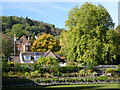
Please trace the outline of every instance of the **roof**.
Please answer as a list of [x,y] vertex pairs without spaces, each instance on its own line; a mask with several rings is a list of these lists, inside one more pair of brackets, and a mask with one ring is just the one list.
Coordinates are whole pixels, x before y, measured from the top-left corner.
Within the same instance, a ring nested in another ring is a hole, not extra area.
[[23,57],[23,55],[28,55],[35,56],[35,55],[47,57],[53,57],[57,59],[60,59],[60,55],[55,53],[55,54],[51,51],[50,50],[46,52],[23,52],[21,53]]
[[51,51],[50,50],[44,53],[45,58],[46,57],[53,57],[57,59],[59,59],[58,56]]
[[[8,59],[13,62],[16,62],[20,63],[20,59],[19,56],[10,56]],[[15,60],[16,61],[14,61],[14,60]]]
[[38,54],[36,55],[44,56],[44,53],[43,52],[23,52],[20,54],[25,55],[29,55],[33,56],[37,54],[36,53]]

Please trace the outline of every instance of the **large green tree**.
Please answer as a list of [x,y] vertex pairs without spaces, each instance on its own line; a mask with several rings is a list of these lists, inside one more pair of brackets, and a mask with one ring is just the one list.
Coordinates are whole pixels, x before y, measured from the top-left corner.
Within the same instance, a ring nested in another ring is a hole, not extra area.
[[12,36],[14,36],[15,33],[18,38],[19,38],[24,35],[25,35],[26,31],[23,31],[24,25],[18,24],[14,24],[16,25],[13,25],[12,29],[6,33]]
[[13,55],[14,51],[14,42],[13,37],[12,37],[8,35],[2,34],[2,57],[6,58],[10,56],[11,55]]
[[[114,22],[113,24],[111,17],[105,8],[101,5],[99,5],[97,6],[87,2],[79,8],[77,6],[71,10],[70,11],[68,16],[68,20],[66,22],[66,26],[68,30],[66,35],[67,36],[63,37],[64,33],[62,34],[61,39],[62,42],[64,47],[61,48],[62,52],[67,51],[66,56],[67,56],[67,60],[73,62],[78,62],[86,64],[91,64],[95,65],[102,64],[110,64],[117,59],[116,58],[118,48],[118,44],[117,42],[118,38],[116,34],[117,32],[111,28],[115,27],[114,26]],[[67,39],[65,43],[64,41],[65,37]]]
[[41,35],[38,39],[34,41],[31,49],[33,52],[45,52],[49,50],[54,51],[52,52],[56,52],[60,50],[60,48],[59,41],[55,39],[52,35],[48,34],[45,34],[45,33]]

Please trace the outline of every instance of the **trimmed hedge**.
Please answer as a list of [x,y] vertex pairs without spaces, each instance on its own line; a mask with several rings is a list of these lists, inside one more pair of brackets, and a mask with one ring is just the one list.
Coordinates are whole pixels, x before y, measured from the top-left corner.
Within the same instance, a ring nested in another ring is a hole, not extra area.
[[80,66],[64,66],[59,68],[59,72],[66,73],[78,72],[78,71],[82,69],[82,67]]

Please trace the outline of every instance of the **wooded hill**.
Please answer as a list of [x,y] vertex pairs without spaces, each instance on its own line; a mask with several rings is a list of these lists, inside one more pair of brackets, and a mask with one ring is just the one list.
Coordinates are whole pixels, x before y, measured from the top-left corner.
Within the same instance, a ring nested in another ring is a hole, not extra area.
[[2,16],[2,30],[4,34],[12,32],[10,33],[14,34],[13,33],[17,35],[19,37],[23,35],[28,36],[33,36],[38,34],[47,33],[47,34],[49,33],[54,36],[60,35],[60,34],[62,31],[62,29],[56,28],[55,25],[42,22],[42,21],[33,20],[27,17],[26,18],[14,16]]

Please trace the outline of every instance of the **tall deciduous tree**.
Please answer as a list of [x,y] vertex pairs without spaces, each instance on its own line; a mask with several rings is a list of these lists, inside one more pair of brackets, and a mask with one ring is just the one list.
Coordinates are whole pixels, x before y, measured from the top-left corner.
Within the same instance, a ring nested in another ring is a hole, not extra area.
[[[119,24],[116,28],[116,30],[118,33],[117,32],[119,39],[117,40],[119,40],[118,42],[119,44],[118,48],[119,46],[119,53],[120,51],[120,25]],[[117,62],[115,62],[119,64],[120,62],[120,58],[119,60],[120,56],[119,54],[117,57]]]
[[59,42],[60,41],[56,40],[55,39],[52,35],[48,34],[45,34],[45,33],[41,35],[38,39],[33,42],[32,48],[31,48],[33,52],[45,52],[49,50],[54,51],[52,52],[56,52],[60,50],[60,47]]
[[[86,64],[91,64],[95,65],[100,64],[111,64],[116,58],[118,48],[117,39],[116,31],[112,29],[114,27],[114,23],[113,23],[111,18],[109,14],[105,8],[101,5],[99,5],[97,6],[90,3],[85,3],[85,4],[80,7],[82,8],[78,8],[78,6],[77,6],[71,10],[70,11],[68,16],[68,20],[66,22],[66,26],[69,30],[68,29],[66,37],[64,38],[61,38],[61,42],[62,40],[64,47],[63,46],[61,50],[64,49],[63,51],[64,53],[64,50],[68,52],[66,54],[68,61],[75,62],[75,61],[80,62]],[[63,42],[65,38],[68,39],[65,41],[67,42]],[[61,37],[64,37],[64,33],[63,33]],[[65,33],[66,35],[66,32]]]
[[13,52],[14,48],[14,42],[12,37],[8,36],[7,36],[4,34],[2,34],[2,57],[7,57],[14,54],[13,53],[14,51]]

